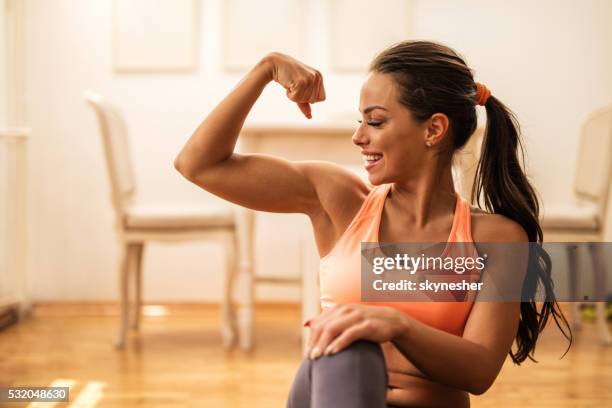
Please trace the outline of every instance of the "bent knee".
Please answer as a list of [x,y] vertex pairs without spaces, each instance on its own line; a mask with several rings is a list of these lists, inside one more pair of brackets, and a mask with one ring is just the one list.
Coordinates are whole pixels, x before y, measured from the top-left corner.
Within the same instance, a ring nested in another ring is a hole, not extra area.
[[371,354],[375,356],[383,356],[382,349],[379,343],[374,342],[367,340],[360,339],[353,342],[349,345],[336,354],[353,355],[366,355]]
[[384,356],[380,344],[366,340],[356,340],[348,346],[336,353],[328,356],[323,356],[313,361],[324,365],[332,365],[349,370],[354,370],[357,364],[361,369],[382,369],[386,371]]
[[[312,361],[312,375],[314,388],[325,394],[322,390],[329,390],[329,393],[348,401],[355,398],[365,400],[385,401],[388,381],[388,376],[383,352],[380,344],[364,340],[358,340],[334,354],[320,357]],[[365,404],[369,407],[378,406],[381,404]],[[356,403],[348,406],[365,406]]]

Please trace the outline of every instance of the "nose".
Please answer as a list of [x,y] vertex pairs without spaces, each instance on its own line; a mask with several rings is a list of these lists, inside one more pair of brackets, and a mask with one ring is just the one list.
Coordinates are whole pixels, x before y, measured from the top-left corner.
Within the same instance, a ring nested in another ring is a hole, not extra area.
[[366,134],[362,131],[362,127],[360,125],[355,131],[353,135],[352,136],[352,142],[356,145],[360,146],[361,145],[366,144],[370,141],[369,140]]

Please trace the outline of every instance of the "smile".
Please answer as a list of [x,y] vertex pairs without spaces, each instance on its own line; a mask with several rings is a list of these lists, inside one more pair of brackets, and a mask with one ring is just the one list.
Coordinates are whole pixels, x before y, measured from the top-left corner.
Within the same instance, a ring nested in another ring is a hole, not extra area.
[[371,169],[381,162],[383,157],[383,155],[379,154],[369,154],[367,155],[361,155],[364,159],[364,165],[365,169],[369,171]]

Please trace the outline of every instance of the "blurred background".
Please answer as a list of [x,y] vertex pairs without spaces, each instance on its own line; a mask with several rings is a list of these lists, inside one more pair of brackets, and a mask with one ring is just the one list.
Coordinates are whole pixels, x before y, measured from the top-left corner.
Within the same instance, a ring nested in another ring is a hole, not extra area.
[[[311,158],[337,161],[365,177],[358,151],[349,138],[359,118],[359,94],[369,61],[389,44],[410,38],[440,41],[461,53],[479,81],[516,113],[521,125],[526,153],[526,172],[540,195],[550,241],[609,241],[610,119],[612,99],[612,3],[606,0],[572,1],[531,1],[301,0],[0,0],[0,311],[0,386],[67,384],[83,406],[282,406],[301,357],[303,319],[317,312],[316,276],[317,256],[307,217],[295,214],[246,213],[186,181],[172,166],[175,156],[203,119],[262,57],[272,50],[288,54],[323,72],[327,101],[313,105],[313,119],[307,120],[276,82],[268,85],[247,118],[240,147],[244,152],[263,151],[294,159]],[[541,347],[541,362],[506,368],[488,394],[471,398],[474,406],[605,406],[611,402],[612,358],[605,303],[597,316],[593,308],[591,321],[581,326],[576,317],[588,318],[585,305],[563,305],[581,335],[576,347],[558,361],[567,344],[554,326]],[[467,199],[478,140],[476,136],[465,159],[456,166],[457,187]],[[140,328],[125,315],[136,313],[121,288],[134,289],[138,300],[136,269],[142,274]],[[478,109],[479,123],[484,127],[484,110]],[[555,265],[555,272],[567,270],[568,265]]]

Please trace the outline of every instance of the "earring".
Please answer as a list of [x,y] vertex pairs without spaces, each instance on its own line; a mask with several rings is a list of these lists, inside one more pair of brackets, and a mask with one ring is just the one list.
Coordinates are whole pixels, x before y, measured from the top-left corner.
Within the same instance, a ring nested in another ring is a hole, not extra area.
[[431,141],[427,141],[426,144],[426,146],[431,147]]

